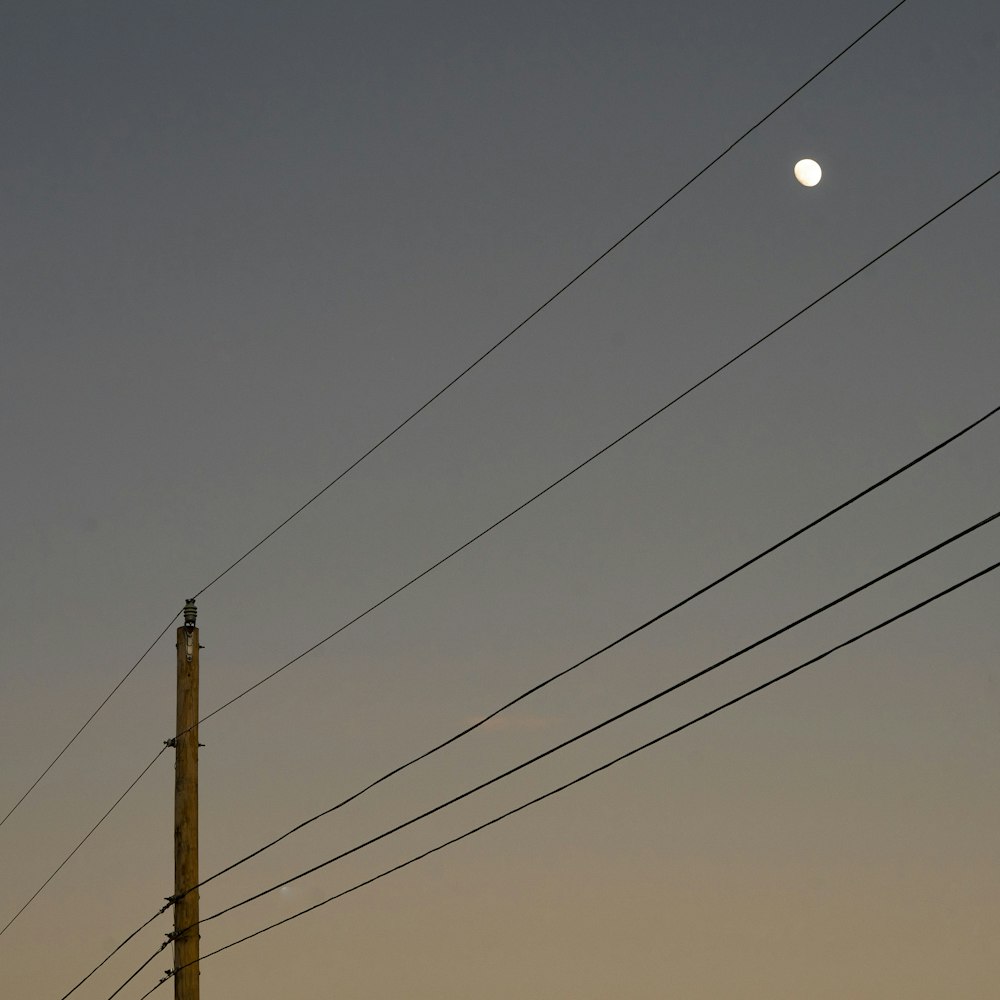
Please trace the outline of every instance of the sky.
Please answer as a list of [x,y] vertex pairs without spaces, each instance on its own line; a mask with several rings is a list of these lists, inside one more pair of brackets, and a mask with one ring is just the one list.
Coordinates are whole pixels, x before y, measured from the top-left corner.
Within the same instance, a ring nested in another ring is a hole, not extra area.
[[[890,9],[871,0],[665,3],[149,2],[8,4],[0,37],[2,359],[0,815],[11,807],[188,599],[458,374]],[[782,1000],[991,998],[1000,972],[993,931],[1000,917],[997,575],[985,577],[701,724],[420,862],[202,964],[202,996],[447,1000],[655,998]],[[212,874],[649,618],[998,406],[1000,179],[987,185],[709,382],[407,590],[201,726],[201,870]],[[583,461],[1000,169],[1000,8],[987,0],[910,0],[549,307],[199,598],[203,715],[294,658]],[[524,760],[820,606],[998,510],[1000,415],[767,559],[202,891],[204,916],[310,867]],[[788,634],[490,789],[202,928],[203,954],[343,890],[583,773],[955,583],[1000,559],[996,522]],[[166,752],[0,940],[3,996],[57,1000],[172,893],[173,764]],[[0,924],[8,921],[174,733],[173,628],[0,830]],[[172,924],[164,914],[73,996],[103,1000],[157,947]],[[119,995],[138,1000],[170,964],[166,950]],[[801,188],[791,169],[805,155],[823,165],[822,184]]]

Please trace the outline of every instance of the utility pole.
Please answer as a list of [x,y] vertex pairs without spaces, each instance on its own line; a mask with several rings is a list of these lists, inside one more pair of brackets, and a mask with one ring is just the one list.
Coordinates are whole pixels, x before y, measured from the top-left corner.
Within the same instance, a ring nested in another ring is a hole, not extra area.
[[198,844],[198,764],[199,672],[199,631],[196,625],[197,610],[194,599],[188,599],[184,611],[184,624],[177,629],[177,687],[176,720],[175,828],[174,835],[175,857],[173,957],[175,1000],[199,1000],[199,890],[187,891],[199,883]]

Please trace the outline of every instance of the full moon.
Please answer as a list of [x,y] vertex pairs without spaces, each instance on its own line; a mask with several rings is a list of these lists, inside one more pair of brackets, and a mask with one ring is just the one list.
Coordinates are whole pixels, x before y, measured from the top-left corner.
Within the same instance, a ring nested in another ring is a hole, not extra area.
[[815,160],[809,159],[802,159],[795,164],[794,169],[794,175],[797,181],[804,186],[809,187],[815,186],[820,182],[822,175],[822,170],[819,164]]

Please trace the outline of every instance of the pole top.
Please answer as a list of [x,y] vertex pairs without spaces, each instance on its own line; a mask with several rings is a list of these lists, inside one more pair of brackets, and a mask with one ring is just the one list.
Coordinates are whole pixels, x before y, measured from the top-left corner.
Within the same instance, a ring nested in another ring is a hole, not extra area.
[[196,627],[197,609],[194,597],[186,600],[183,613],[184,617],[184,625],[188,630],[192,630]]

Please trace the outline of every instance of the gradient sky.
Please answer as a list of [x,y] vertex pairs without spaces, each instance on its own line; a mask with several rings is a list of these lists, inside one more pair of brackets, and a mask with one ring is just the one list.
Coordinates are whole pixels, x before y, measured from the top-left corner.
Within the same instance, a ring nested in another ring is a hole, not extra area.
[[[3,304],[0,421],[4,453],[0,814],[4,814],[184,602],[883,14],[889,2],[783,2],[210,3],[10,3],[0,33]],[[203,997],[450,1000],[656,998],[780,1000],[995,998],[1000,914],[997,577],[989,577],[687,733],[374,886],[203,964]],[[998,405],[998,179],[677,406],[447,565],[202,727],[202,871],[206,876],[647,618]],[[205,713],[302,651],[588,456],[1000,167],[1000,7],[990,0],[910,1],[549,309],[199,600]],[[205,914],[311,865],[582,729],[826,601],[1000,508],[999,416],[901,479],[684,610],[204,891]],[[204,952],[374,874],[645,740],[999,559],[1000,528],[991,527],[703,681],[478,797],[203,929]],[[172,762],[166,754],[0,941],[0,993],[57,999],[172,892]],[[27,899],[174,731],[172,630],[0,832],[0,924]],[[75,996],[102,1000],[155,948],[171,925],[162,917]],[[791,175],[802,155],[824,165],[823,184],[807,191]],[[138,998],[170,963],[167,951],[120,996]]]

